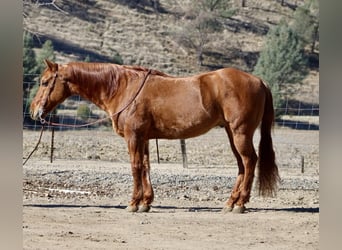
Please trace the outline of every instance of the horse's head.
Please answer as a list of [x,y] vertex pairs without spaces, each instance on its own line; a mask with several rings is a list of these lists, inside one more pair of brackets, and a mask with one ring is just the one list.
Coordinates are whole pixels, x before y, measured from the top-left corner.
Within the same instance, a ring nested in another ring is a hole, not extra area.
[[59,67],[59,65],[51,61],[45,60],[47,67],[41,75],[39,88],[35,96],[30,105],[30,110],[31,118],[35,120],[42,119],[58,105],[71,95],[70,90],[68,86],[63,67]]

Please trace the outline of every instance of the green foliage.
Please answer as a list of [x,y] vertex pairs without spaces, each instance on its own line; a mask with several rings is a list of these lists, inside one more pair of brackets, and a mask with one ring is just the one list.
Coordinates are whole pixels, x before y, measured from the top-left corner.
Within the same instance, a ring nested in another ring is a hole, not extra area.
[[318,0],[307,0],[304,5],[298,7],[294,13],[292,22],[287,23],[283,20],[268,33],[264,50],[261,53],[258,62],[254,69],[254,73],[262,78],[270,84],[274,97],[275,107],[278,108],[282,105],[283,100],[281,99],[280,92],[284,90],[287,84],[295,83],[299,83],[308,73],[307,61],[304,52],[307,45],[311,43],[312,53],[315,47],[315,42],[317,38],[318,22]]
[[114,63],[122,65],[123,64],[123,60],[121,56],[118,52],[115,52],[113,56],[113,61]]
[[77,116],[81,117],[83,119],[88,119],[92,114],[91,110],[88,106],[87,104],[80,104],[77,109]]
[[36,69],[37,65],[36,60],[36,55],[33,49],[33,38],[30,33],[24,31],[23,36],[23,104],[22,102],[23,106],[24,113],[28,113],[28,110],[30,101],[28,97],[29,95],[31,86],[35,79],[37,73]]
[[281,23],[270,31],[266,39],[266,46],[262,52],[256,66],[255,67],[254,72],[266,78],[267,81],[281,85],[287,83],[294,83],[302,80],[305,76],[305,59],[298,35],[285,23]]
[[24,78],[24,82],[32,81],[34,77],[33,78],[33,74],[37,74],[36,69],[37,65],[36,61],[36,57],[35,53],[33,49],[33,39],[30,33],[24,31],[23,36],[23,68]]
[[297,33],[303,42],[306,42],[310,40],[312,36],[313,28],[312,21],[310,15],[310,11],[306,8],[302,7],[298,7],[296,11],[294,13],[294,22],[292,26],[293,30]]
[[44,62],[45,59],[47,59],[51,61],[55,61],[55,58],[53,45],[51,40],[47,40],[43,45],[38,55],[37,56],[37,72],[42,73],[46,66]]
[[89,55],[88,55],[84,58],[84,62],[90,62],[91,60]]
[[298,35],[295,31],[284,22],[281,22],[279,25],[270,30],[267,36],[265,46],[254,69],[254,74],[259,76],[264,80],[269,83],[274,96],[275,107],[277,108],[282,105],[282,100],[280,98],[279,91],[283,88],[285,84],[294,83],[298,83],[306,76],[308,72],[305,66],[306,62],[303,52],[302,44]]
[[298,7],[294,13],[294,21],[292,25],[293,30],[297,33],[303,42],[304,43],[310,43],[313,37],[314,26],[316,18],[313,18],[310,11],[308,3],[304,5]]
[[313,52],[315,48],[315,44],[318,39],[318,25],[319,27],[318,18],[319,13],[318,8],[318,0],[307,0],[303,6],[299,6],[294,13],[293,20],[291,26],[293,29],[299,36],[303,45],[303,47],[311,43],[311,52]]

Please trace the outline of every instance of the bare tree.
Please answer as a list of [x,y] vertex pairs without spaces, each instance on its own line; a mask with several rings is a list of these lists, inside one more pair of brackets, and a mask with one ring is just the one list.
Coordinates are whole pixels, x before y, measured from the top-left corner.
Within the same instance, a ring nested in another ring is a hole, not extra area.
[[188,48],[196,50],[197,58],[197,62],[199,66],[203,66],[203,54],[206,44],[211,40],[211,35],[214,31],[218,29],[218,26],[214,24],[214,22],[208,14],[203,13],[197,16],[194,20],[192,20],[185,25],[182,29],[179,35],[178,39],[181,44]]
[[47,1],[41,0],[23,0],[24,12],[24,17],[25,15],[25,7],[30,6],[38,7],[47,6],[51,6],[56,9],[64,13],[68,13],[63,10],[56,4],[56,0],[51,0]]
[[23,0],[23,26],[24,30],[29,31],[27,32],[34,33],[28,29],[29,19],[29,12],[34,8],[39,8],[45,6],[50,6],[63,13],[68,14],[68,13],[63,10],[57,5],[56,0]]
[[215,32],[221,31],[223,27],[221,21],[222,18],[226,18],[231,16],[235,13],[234,9],[230,5],[230,0],[200,0],[196,1],[191,1],[190,4],[191,4],[185,12],[184,17],[185,24],[182,26],[180,31],[176,34],[178,39],[179,43],[183,44],[186,48],[193,49],[196,51],[198,65],[201,66],[203,65],[203,54],[205,50],[207,45],[211,40]]

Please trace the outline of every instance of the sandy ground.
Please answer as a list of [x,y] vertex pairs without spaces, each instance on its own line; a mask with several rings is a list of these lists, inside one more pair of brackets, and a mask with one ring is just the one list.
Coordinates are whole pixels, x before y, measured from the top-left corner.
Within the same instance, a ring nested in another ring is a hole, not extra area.
[[[243,214],[222,213],[221,210],[231,190],[237,171],[226,140],[219,130],[215,129],[208,134],[197,139],[187,141],[189,168],[183,168],[179,154],[179,142],[161,141],[159,145],[161,156],[161,164],[157,164],[154,156],[155,146],[151,142],[152,178],[155,194],[155,200],[150,213],[130,213],[124,210],[131,196],[132,181],[124,141],[110,132],[94,132],[89,131],[73,132],[58,132],[55,136],[55,159],[53,163],[48,160],[50,136],[45,136],[40,147],[23,168],[23,249],[229,249],[233,248],[244,249],[319,249],[319,175],[318,150],[318,131],[275,130],[274,140],[282,180],[276,197],[268,198],[259,197],[253,190],[251,201],[247,205],[247,211]],[[39,136],[39,132],[23,131],[24,157],[32,150]],[[305,160],[305,172],[301,172],[301,160],[303,156]]]

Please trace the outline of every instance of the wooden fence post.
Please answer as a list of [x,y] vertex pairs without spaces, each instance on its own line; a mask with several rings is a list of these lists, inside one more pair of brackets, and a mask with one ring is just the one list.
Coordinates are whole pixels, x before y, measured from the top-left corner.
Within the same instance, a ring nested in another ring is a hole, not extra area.
[[186,150],[186,146],[185,139],[181,139],[180,141],[182,154],[183,162],[183,167],[186,168],[188,167],[187,158]]
[[[56,127],[52,126],[51,131],[51,140],[50,155],[50,163],[53,163],[54,146],[54,136],[55,128]],[[56,118],[55,114],[52,114],[51,118],[52,122],[56,122],[56,121],[55,117]]]

